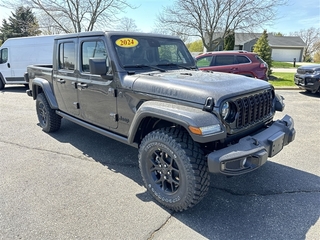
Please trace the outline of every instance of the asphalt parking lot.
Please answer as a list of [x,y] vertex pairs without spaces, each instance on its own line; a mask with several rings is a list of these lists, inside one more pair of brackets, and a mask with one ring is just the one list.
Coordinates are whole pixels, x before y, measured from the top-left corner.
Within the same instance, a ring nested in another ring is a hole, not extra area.
[[284,113],[277,113],[277,119],[289,113],[294,119],[297,132],[295,141],[258,170],[243,176],[230,178],[211,175],[211,185],[207,197],[195,207],[182,213],[173,213],[156,204],[146,191],[141,180],[137,158],[137,150],[97,134],[67,121],[62,121],[62,127],[57,133],[45,134],[38,125],[35,109],[35,101],[26,95],[25,88],[7,86],[0,94],[0,239],[171,239],[320,239],[320,99],[320,95],[309,94],[299,90],[282,90],[276,91],[285,97],[286,108]]

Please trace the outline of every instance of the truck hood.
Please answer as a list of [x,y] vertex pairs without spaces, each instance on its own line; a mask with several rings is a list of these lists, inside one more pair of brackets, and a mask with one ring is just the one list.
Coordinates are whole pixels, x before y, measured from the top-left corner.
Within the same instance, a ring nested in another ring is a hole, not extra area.
[[196,71],[177,70],[163,73],[156,73],[152,72],[127,76],[130,80],[128,79],[133,90],[139,92],[149,94],[153,94],[158,96],[200,104],[204,104],[208,97],[213,97],[216,105],[219,105],[222,100],[228,98],[264,89],[270,88],[270,84],[264,81],[239,75],[224,73]]
[[307,65],[299,67],[298,70],[310,71],[311,70],[316,71],[320,71],[320,64],[314,64],[312,65]]

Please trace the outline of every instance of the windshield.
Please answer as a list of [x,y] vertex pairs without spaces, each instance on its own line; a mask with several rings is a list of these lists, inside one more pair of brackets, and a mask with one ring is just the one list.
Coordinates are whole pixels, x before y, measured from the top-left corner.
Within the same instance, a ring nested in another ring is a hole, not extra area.
[[121,65],[125,68],[130,68],[153,67],[153,69],[158,69],[154,66],[167,67],[176,67],[191,68],[195,66],[194,60],[187,49],[182,41],[178,39],[165,38],[150,36],[112,36],[113,43]]

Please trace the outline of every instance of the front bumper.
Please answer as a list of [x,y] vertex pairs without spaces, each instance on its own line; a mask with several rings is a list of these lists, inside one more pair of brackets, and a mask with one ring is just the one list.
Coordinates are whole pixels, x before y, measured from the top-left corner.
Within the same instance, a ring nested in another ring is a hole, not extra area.
[[294,121],[290,116],[286,115],[282,119],[275,122],[268,128],[252,136],[248,136],[243,138],[236,144],[211,153],[207,157],[209,172],[214,173],[221,173],[225,175],[240,175],[254,170],[266,163],[268,157],[273,157],[283,149],[283,147],[293,141],[295,137]]
[[294,78],[294,81],[297,86],[302,89],[310,91],[314,93],[320,90],[320,76],[318,75],[300,75],[296,74]]

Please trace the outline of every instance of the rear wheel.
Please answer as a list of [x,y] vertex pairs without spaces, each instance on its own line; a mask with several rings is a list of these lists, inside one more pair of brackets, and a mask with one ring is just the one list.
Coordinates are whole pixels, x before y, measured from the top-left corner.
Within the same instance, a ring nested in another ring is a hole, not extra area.
[[39,124],[45,132],[52,132],[56,131],[60,128],[61,122],[61,117],[55,113],[55,112],[50,106],[44,94],[42,93],[41,93],[37,95],[36,104],[36,109],[39,122]]
[[209,184],[209,177],[207,163],[200,148],[192,139],[189,134],[185,131],[173,128],[166,128],[157,130],[148,134],[142,141],[139,151],[139,165],[142,177],[147,189],[156,200],[166,207],[175,211],[182,211],[194,206],[204,197],[208,190]]

